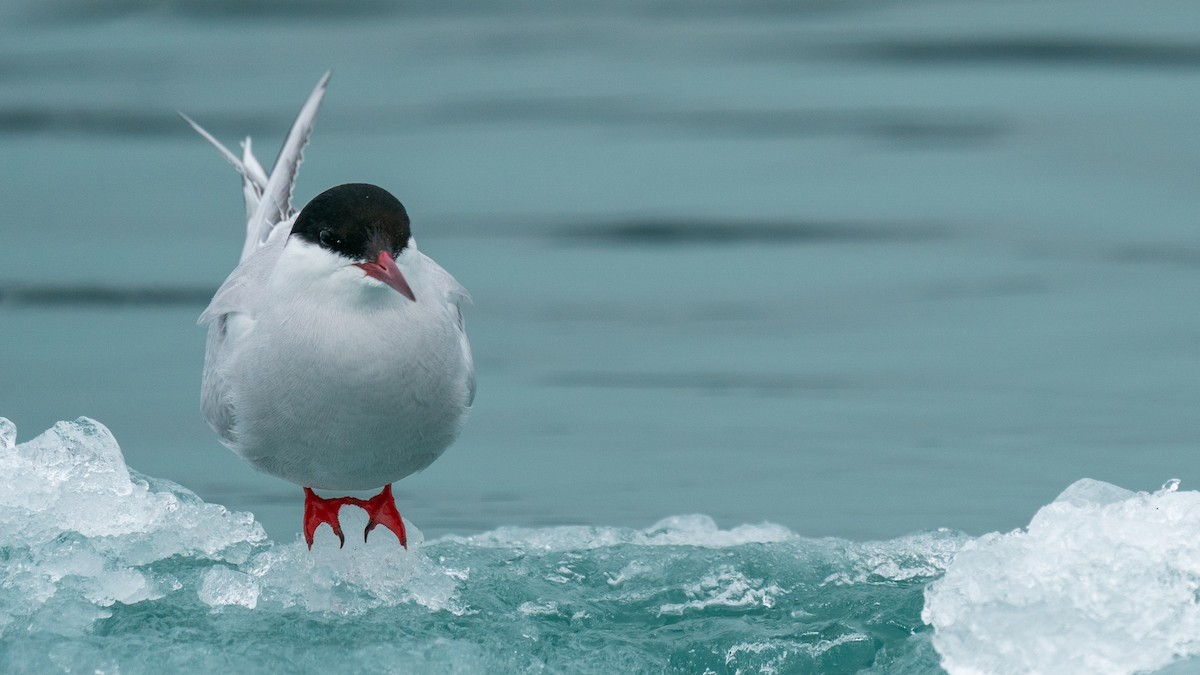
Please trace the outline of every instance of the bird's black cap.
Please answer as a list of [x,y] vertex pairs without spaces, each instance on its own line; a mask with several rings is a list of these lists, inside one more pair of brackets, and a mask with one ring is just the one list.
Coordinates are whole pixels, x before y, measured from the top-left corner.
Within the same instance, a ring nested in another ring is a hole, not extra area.
[[333,187],[316,196],[303,208],[294,223],[290,234],[354,260],[362,262],[374,260],[380,251],[386,250],[394,257],[407,247],[411,238],[410,220],[402,203],[386,190],[370,184],[352,183]]

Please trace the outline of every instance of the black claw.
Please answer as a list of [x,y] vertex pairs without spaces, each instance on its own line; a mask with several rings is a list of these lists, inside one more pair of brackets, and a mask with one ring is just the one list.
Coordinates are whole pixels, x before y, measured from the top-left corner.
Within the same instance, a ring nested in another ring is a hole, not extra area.
[[364,543],[368,541],[368,536],[370,532],[374,529],[377,523],[373,521],[369,521],[365,528],[364,533]]
[[339,548],[344,548],[345,540],[344,534],[340,531],[336,533],[339,539]]

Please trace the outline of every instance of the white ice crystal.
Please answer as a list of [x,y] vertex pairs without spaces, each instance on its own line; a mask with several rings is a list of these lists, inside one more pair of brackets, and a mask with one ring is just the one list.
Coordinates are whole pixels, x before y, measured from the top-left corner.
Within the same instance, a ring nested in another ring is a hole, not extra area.
[[1154,670],[1200,652],[1200,491],[1176,491],[1170,483],[1156,493],[1136,493],[1105,483],[1087,479],[1072,484],[1052,503],[1039,510],[1027,528],[1006,534],[990,534],[965,544],[943,577],[928,588],[922,618],[936,629],[933,641],[945,668],[952,674],[989,673],[1121,674]]

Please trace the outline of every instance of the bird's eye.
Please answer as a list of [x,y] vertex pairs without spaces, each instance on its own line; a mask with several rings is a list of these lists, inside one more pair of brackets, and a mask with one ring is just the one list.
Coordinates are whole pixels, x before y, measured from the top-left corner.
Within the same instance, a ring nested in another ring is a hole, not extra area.
[[329,229],[322,229],[319,233],[319,240],[321,247],[330,248],[340,242]]

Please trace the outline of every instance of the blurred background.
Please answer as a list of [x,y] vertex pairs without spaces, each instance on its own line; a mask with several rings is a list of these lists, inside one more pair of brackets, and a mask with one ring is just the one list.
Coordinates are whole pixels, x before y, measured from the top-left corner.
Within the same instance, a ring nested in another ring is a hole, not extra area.
[[254,512],[276,539],[299,532],[301,489],[251,470],[219,444],[198,413],[204,332],[194,320],[237,260],[244,228],[238,175],[174,114],[183,110],[232,147],[246,134],[268,163],[305,97],[325,69],[335,72],[298,180],[297,205],[335,183],[366,181],[387,187],[407,205],[420,245],[474,293],[467,321],[478,365],[478,400],[462,439],[429,469],[396,485],[400,510],[428,535],[568,523],[646,526],[669,514],[708,513],[722,525],[772,520],[805,535],[872,539],[945,526],[973,534],[1016,527],[1073,480],[1087,476],[1146,491],[1173,477],[1200,488],[1200,316],[1200,4],[1183,0],[890,0],[511,2],[163,1],[7,0],[0,9],[0,406],[26,440],[59,420],[89,415],[111,427],[135,470],[181,482],[207,500]]

